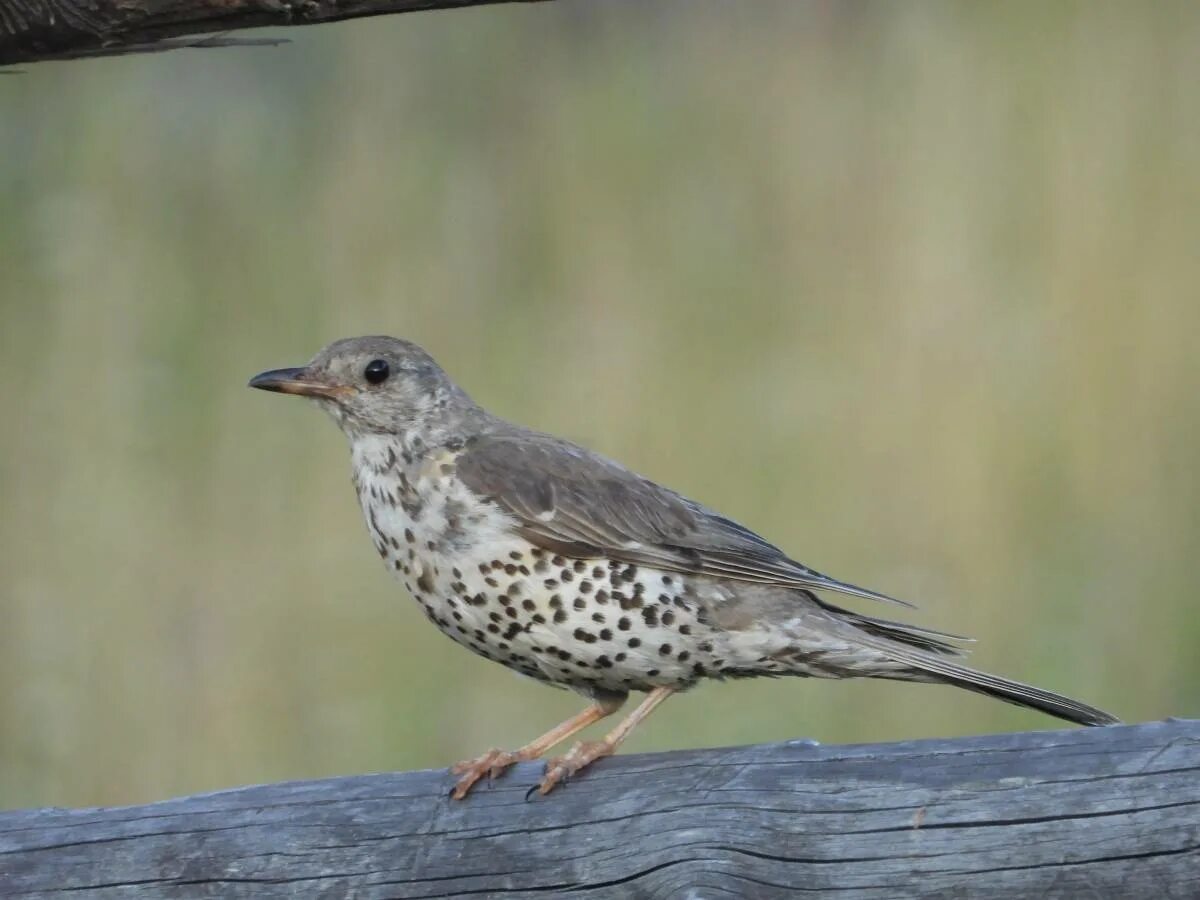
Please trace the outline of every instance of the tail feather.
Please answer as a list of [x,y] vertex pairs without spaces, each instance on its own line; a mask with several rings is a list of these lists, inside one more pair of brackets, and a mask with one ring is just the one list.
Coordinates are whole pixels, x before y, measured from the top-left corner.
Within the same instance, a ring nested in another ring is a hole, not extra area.
[[957,643],[972,643],[975,639],[934,630],[908,625],[842,610],[835,610],[845,619],[861,630],[873,635],[914,647],[923,651],[943,656],[964,657],[968,651]]
[[1067,721],[1088,726],[1119,724],[1120,720],[1107,712],[1056,693],[973,669],[946,659],[900,648],[887,651],[893,658],[910,666],[919,673],[930,675],[935,680],[979,693],[1020,706],[1037,710]]
[[848,618],[856,627],[865,643],[911,669],[910,673],[886,677],[941,682],[972,691],[1020,706],[1037,710],[1067,721],[1088,726],[1119,724],[1120,720],[1107,712],[1056,693],[973,669],[945,658],[950,655],[963,655],[963,650],[938,639],[954,637],[908,626],[849,614]]

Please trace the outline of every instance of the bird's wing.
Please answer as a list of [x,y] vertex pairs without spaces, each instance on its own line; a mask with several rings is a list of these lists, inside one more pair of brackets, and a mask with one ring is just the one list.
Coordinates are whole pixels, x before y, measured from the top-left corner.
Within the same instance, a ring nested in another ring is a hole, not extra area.
[[565,556],[581,558],[605,557],[666,570],[805,589],[830,591],[910,606],[907,602],[830,578],[801,564],[747,528],[634,473],[619,464],[576,445],[547,435],[524,431],[481,435],[469,442],[457,460],[457,473],[472,492],[496,503],[515,519],[518,533],[537,546]]

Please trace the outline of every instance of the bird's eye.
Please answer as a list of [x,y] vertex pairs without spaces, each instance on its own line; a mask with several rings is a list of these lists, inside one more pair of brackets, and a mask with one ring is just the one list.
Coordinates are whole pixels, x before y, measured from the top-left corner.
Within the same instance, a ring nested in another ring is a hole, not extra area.
[[374,359],[367,364],[363,373],[365,379],[369,384],[377,385],[383,382],[389,377],[390,369],[388,362],[382,359]]

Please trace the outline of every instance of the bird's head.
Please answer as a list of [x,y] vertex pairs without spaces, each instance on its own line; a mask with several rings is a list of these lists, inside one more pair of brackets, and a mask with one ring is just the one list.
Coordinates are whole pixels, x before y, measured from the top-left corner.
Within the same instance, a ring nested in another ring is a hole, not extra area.
[[425,351],[411,342],[386,336],[367,336],[336,341],[323,349],[304,367],[268,370],[251,379],[248,386],[264,390],[310,397],[325,409],[351,438],[362,435],[425,432],[440,423],[451,426],[453,418],[475,406]]

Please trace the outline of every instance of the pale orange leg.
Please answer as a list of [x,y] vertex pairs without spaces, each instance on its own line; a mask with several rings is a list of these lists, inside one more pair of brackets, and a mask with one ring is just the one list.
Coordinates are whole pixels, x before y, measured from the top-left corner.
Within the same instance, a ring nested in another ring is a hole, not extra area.
[[496,778],[515,763],[537,759],[553,746],[592,724],[616,712],[624,702],[623,696],[619,701],[597,702],[519,749],[512,751],[492,749],[474,759],[463,761],[451,767],[450,773],[461,776],[451,793],[453,799],[462,800],[482,777]]
[[538,794],[545,795],[563,780],[577,773],[596,760],[613,754],[638,724],[675,691],[673,687],[658,687],[649,692],[644,700],[622,722],[600,741],[592,742],[579,742],[565,755],[548,761],[546,772],[537,789]]

